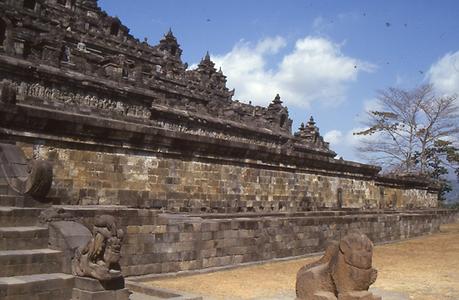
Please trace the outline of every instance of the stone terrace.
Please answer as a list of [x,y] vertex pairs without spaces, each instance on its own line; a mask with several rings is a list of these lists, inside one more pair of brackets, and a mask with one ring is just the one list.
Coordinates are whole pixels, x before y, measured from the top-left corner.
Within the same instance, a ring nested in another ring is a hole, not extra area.
[[[234,93],[226,85],[226,78],[206,54],[195,70],[189,70],[181,58],[182,50],[171,30],[155,46],[133,37],[119,19],[107,15],[94,0],[0,0],[0,187],[0,298],[7,300],[70,300],[75,278],[67,274],[71,255],[50,220],[40,223],[39,216],[48,207],[61,209],[56,219],[70,216],[91,229],[96,215],[111,214],[126,233],[122,250],[122,267],[125,275],[164,274],[226,267],[322,251],[327,239],[338,237],[350,229],[359,228],[377,243],[409,238],[437,231],[440,225],[456,218],[458,212],[438,209],[438,185],[428,180],[412,176],[389,177],[379,174],[380,167],[338,159],[322,136],[312,117],[294,133],[287,108],[279,95],[266,95],[273,101],[266,107],[247,104],[233,98]],[[8,156],[2,149],[12,149]]]

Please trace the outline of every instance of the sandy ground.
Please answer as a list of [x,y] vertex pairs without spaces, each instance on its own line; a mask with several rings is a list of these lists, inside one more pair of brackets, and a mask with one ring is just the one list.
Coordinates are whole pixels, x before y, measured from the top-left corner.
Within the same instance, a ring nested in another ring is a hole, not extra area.
[[[450,300],[459,300],[459,223],[442,226],[440,233],[429,236],[387,245],[377,246],[374,253],[374,265],[378,270],[378,278],[373,287],[376,292],[382,294],[385,300],[393,299]],[[295,299],[295,278],[297,270],[305,264],[317,259],[317,257],[272,263],[205,274],[173,278],[155,280],[148,283],[154,286],[201,295],[206,299],[232,299],[236,300],[249,299],[266,300]]]

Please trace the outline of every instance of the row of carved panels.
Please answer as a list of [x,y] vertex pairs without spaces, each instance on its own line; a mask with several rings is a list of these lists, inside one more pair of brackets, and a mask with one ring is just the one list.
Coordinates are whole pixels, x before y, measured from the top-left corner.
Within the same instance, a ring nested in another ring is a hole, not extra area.
[[[278,141],[271,140],[257,135],[250,137],[247,133],[243,134],[239,134],[232,128],[229,130],[218,130],[206,121],[190,117],[187,121],[182,117],[172,120],[165,118],[157,118],[157,113],[153,119],[151,108],[144,105],[139,105],[129,104],[119,100],[115,100],[105,97],[100,97],[94,94],[82,94],[78,92],[71,92],[65,91],[55,88],[46,87],[38,83],[34,83],[18,82],[16,81],[11,84],[15,88],[20,99],[25,99],[32,98],[41,100],[40,104],[58,107],[62,109],[74,110],[104,115],[114,118],[127,118],[134,122],[138,122],[147,123],[153,126],[189,134],[216,138],[224,140],[254,144],[270,147],[279,147]],[[196,125],[200,123],[200,126]]]

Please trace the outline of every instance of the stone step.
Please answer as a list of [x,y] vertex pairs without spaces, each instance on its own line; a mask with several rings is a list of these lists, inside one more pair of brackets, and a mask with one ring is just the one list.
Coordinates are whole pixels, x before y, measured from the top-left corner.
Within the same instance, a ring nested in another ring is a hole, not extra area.
[[8,250],[0,251],[0,277],[15,276],[29,275],[45,273],[57,273],[61,272],[63,259],[62,252],[50,249],[33,249],[31,250]]
[[129,300],[200,300],[204,299],[201,297],[197,297],[179,296],[163,296],[165,297],[149,295],[137,292],[134,292],[130,295]]
[[176,300],[203,300],[203,297],[186,293],[168,290],[143,283],[131,281],[126,281],[126,286],[132,293],[129,300],[157,300],[161,299]]
[[5,179],[0,177],[0,195],[17,195],[17,193],[11,189],[6,180]]
[[144,294],[136,292],[134,292],[130,295],[129,300],[188,300],[197,299],[202,300],[202,297],[194,298],[190,298],[185,296],[169,297],[161,297]]
[[0,207],[0,227],[4,227],[27,226],[35,226],[38,222],[38,218],[42,210],[43,209],[37,208],[31,208],[9,207]]
[[0,227],[0,250],[25,250],[45,248],[48,247],[49,234],[47,228],[40,227],[34,226],[29,226],[25,227]]
[[19,195],[14,191],[6,184],[0,184],[0,195]]
[[24,198],[20,196],[8,195],[4,194],[0,194],[0,206],[5,206],[16,207],[18,202]]
[[54,273],[52,274],[44,274],[9,277],[0,277],[0,299],[5,300],[71,300],[72,294],[72,290],[74,283],[74,277],[70,275],[59,273]]
[[8,195],[10,193],[8,185],[2,184],[0,184],[0,195]]
[[36,207],[40,208],[49,207],[50,205],[51,204],[41,202],[36,200],[31,197],[24,196],[18,195],[0,195],[0,206],[15,207],[29,207],[33,208]]
[[[168,298],[161,298],[144,294],[139,293],[135,292],[131,294],[129,299],[132,300],[161,300],[168,299]],[[170,298],[169,299],[173,299],[175,298]]]

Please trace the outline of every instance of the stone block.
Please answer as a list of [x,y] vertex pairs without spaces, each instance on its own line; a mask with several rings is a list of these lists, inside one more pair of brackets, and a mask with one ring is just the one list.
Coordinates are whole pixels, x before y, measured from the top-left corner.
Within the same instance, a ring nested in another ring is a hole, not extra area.
[[379,296],[376,296],[371,293],[372,292],[366,291],[353,291],[351,292],[343,293],[338,295],[338,300],[381,300],[383,299]]
[[329,292],[316,292],[311,300],[337,300],[336,296],[333,293]]
[[73,291],[72,296],[72,300],[129,300],[131,293],[128,289],[115,290],[103,291],[87,291],[74,288]]
[[72,293],[72,300],[129,300],[130,293],[128,289],[125,288],[124,283],[124,278],[118,278],[114,280],[108,281],[100,281],[92,278],[80,277],[75,277],[75,286]]
[[75,277],[75,288],[86,291],[91,291],[95,292],[98,291],[115,290],[119,290],[124,289],[125,285],[124,278],[120,277],[113,280],[107,281],[100,281],[96,279],[85,277]]

